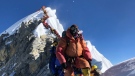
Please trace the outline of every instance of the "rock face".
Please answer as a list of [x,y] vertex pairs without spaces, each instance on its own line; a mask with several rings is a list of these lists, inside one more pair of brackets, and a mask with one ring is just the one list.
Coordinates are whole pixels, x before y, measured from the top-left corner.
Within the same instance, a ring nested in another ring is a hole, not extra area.
[[23,22],[22,23],[20,28],[12,35],[6,34],[2,34],[0,37],[0,76],[46,76],[51,76],[50,72],[48,68],[49,57],[50,55],[49,51],[51,47],[52,41],[53,43],[54,38],[44,35],[39,38],[37,38],[33,35],[33,31],[38,25],[41,21],[36,21],[36,20],[32,22],[27,24]]

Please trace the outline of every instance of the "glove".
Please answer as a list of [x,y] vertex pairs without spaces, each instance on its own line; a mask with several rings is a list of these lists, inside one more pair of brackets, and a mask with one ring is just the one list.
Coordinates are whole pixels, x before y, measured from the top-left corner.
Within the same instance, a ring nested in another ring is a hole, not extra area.
[[92,59],[89,59],[88,61],[91,68],[92,68],[92,64],[91,63]]
[[66,69],[67,68],[67,64],[66,63],[62,63],[61,65],[63,69]]

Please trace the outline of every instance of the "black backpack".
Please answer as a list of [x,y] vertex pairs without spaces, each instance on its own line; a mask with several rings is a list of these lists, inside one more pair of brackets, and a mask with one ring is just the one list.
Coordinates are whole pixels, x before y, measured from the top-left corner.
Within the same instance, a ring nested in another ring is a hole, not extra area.
[[67,48],[69,45],[70,41],[68,37],[66,35],[66,31],[63,31],[62,34],[62,38],[66,38]]

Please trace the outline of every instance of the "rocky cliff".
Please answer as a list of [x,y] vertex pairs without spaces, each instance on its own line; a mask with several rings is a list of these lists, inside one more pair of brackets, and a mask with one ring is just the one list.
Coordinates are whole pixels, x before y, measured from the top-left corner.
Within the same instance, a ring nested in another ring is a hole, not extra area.
[[49,51],[51,47],[51,45],[54,39],[50,36],[43,35],[39,38],[34,36],[33,33],[34,29],[41,23],[40,19],[39,21],[35,20],[35,21],[27,23],[23,22],[22,22],[20,27],[14,34],[10,35],[8,33],[6,34],[2,34],[0,37],[0,76],[41,76],[48,75],[46,76],[52,75],[49,72],[48,65],[49,59],[49,55],[50,57]]

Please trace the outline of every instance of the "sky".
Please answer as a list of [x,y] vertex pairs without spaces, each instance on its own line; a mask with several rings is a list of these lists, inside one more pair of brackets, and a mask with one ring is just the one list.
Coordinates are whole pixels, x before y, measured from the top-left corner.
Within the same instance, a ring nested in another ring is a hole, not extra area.
[[0,28],[0,33],[2,32],[19,20],[39,10],[43,5],[51,8],[56,9],[56,14],[60,22],[64,27],[65,31],[70,25],[74,24],[78,25],[79,29],[83,30],[83,35],[85,40],[90,40],[92,44],[96,47],[99,52],[101,53],[115,65],[127,59],[135,57],[135,0],[84,0],[35,0],[21,0],[23,1],[15,0],[0,0]]

